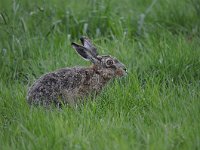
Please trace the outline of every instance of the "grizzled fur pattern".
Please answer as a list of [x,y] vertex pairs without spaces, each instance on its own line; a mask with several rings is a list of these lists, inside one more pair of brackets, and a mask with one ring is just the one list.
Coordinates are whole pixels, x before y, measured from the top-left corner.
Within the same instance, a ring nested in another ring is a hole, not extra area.
[[29,104],[48,106],[52,104],[59,106],[62,104],[76,104],[80,100],[86,97],[90,94],[95,95],[99,93],[109,80],[113,78],[118,76],[122,76],[126,74],[126,70],[123,64],[118,61],[117,59],[110,56],[100,56],[98,55],[95,47],[91,43],[89,39],[85,37],[81,37],[82,46],[72,42],[72,45],[75,49],[84,59],[89,60],[94,64],[90,67],[82,67],[64,68],[44,75],[37,80],[30,88],[28,92],[27,99]]

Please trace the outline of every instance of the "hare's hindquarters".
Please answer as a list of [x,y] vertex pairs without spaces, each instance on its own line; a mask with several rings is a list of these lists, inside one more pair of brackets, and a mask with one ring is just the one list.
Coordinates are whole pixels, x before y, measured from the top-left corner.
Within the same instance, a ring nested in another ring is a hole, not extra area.
[[90,84],[90,79],[91,73],[89,73],[91,69],[79,67],[76,67],[72,68],[63,68],[51,73],[49,73],[43,76],[36,81],[29,90],[28,93],[27,99],[29,104],[44,105],[56,104],[57,105],[69,103],[75,103],[79,97],[80,98],[86,94],[81,92],[82,91],[80,87],[84,87],[84,91],[88,91],[88,84]]
[[35,82],[29,89],[28,92],[27,100],[30,105],[49,105],[53,102],[55,103],[59,94],[59,77],[54,73],[48,73],[50,74],[46,74],[37,80]]

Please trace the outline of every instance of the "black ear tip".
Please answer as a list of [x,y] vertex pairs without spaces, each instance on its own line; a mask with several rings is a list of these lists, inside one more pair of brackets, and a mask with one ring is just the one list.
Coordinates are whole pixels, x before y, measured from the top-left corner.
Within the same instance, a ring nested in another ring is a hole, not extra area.
[[72,46],[76,45],[73,41],[71,44]]
[[81,43],[84,44],[84,38],[86,37],[82,36],[80,38]]
[[75,48],[79,47],[76,43],[72,42],[71,45],[74,49]]
[[84,40],[84,36],[81,36],[80,39],[81,41]]

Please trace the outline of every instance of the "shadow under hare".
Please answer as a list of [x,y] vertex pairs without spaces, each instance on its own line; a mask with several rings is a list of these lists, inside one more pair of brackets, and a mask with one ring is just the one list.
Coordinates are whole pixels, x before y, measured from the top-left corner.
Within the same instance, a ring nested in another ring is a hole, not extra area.
[[87,37],[81,37],[80,40],[82,45],[77,44],[72,42],[72,46],[76,51],[76,52],[86,60],[90,61],[93,65],[89,67],[80,67],[64,68],[45,74],[35,81],[28,91],[27,100],[30,105],[37,105],[48,106],[54,104],[57,106],[61,106],[63,104],[76,104],[91,94],[94,95],[98,94],[102,89],[112,78],[121,77],[127,74],[125,66],[118,60],[114,57],[107,55],[100,56],[97,51],[95,47]]

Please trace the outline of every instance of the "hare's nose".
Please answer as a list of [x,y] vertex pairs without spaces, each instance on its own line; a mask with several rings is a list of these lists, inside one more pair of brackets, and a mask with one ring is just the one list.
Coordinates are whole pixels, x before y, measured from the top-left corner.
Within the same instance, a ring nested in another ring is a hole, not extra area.
[[123,69],[127,74],[128,72],[126,67],[123,67]]

